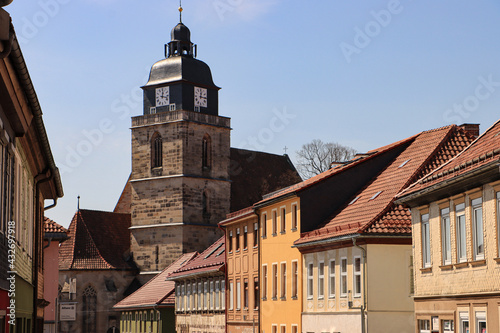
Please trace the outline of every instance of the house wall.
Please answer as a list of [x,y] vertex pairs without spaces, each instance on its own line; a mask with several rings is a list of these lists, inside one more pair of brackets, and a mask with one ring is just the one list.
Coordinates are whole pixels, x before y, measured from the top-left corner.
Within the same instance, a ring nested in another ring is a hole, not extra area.
[[[255,284],[259,284],[258,276],[259,270],[258,245],[254,246],[255,239],[257,236],[257,244],[260,242],[258,230],[255,233],[255,224],[258,228],[258,219],[256,215],[251,215],[236,221],[225,227],[227,259],[227,282],[226,287],[227,333],[251,333],[258,330],[259,320],[260,293],[257,288],[257,302],[255,302]],[[236,306],[236,291],[237,281],[240,281],[241,305],[239,309]],[[244,283],[246,280],[248,284],[248,307],[244,307]],[[244,247],[244,234],[245,226],[247,229],[247,248]],[[237,243],[236,237],[239,237],[239,249],[236,247]],[[232,295],[229,291],[231,287],[233,291]],[[232,303],[230,297],[233,296]],[[229,304],[233,304],[232,309]],[[232,251],[228,251],[231,247]]]
[[[270,333],[302,332],[301,322],[302,302],[302,286],[299,281],[302,274],[302,256],[297,248],[292,247],[294,241],[300,237],[300,203],[299,198],[293,197],[282,201],[271,204],[259,209],[259,215],[261,227],[261,266],[260,290],[263,297],[260,312],[261,325],[260,326],[261,332]],[[292,262],[297,262],[297,297],[292,296]],[[286,264],[286,290],[285,297],[281,297],[282,275],[282,264]],[[277,280],[276,293],[277,297],[273,298],[273,264],[277,265]],[[292,205],[297,205],[297,228],[292,230]],[[281,233],[281,207],[286,209],[286,224],[285,231]],[[277,213],[277,232],[273,235],[272,216],[275,209]],[[267,285],[263,273],[263,266],[267,266]],[[262,223],[265,214],[267,230],[264,232]],[[264,283],[268,294],[263,294]]]
[[[58,278],[59,270],[58,266],[59,252],[59,241],[50,241],[50,246],[44,248],[44,298],[51,303],[44,309],[44,327],[55,326],[56,314],[57,313],[56,306],[56,300],[58,297]],[[44,241],[44,246],[49,245],[48,241]],[[56,332],[53,328],[46,332]]]
[[[476,317],[482,313],[486,315],[487,328],[489,332],[499,332],[500,265],[498,243],[499,222],[500,182],[496,181],[429,204],[412,209],[415,274],[415,314],[418,326],[419,321],[426,321],[440,323],[444,320],[453,320],[457,331],[461,325],[461,314],[468,317],[471,333],[477,332],[476,327]],[[482,198],[482,214],[484,237],[484,259],[474,257],[474,250],[475,246],[471,203],[473,199]],[[458,237],[456,205],[465,204],[464,212],[466,224],[466,261],[460,261],[457,253],[458,249],[457,241]],[[441,209],[450,207],[451,263],[447,264],[443,262],[443,255],[442,240],[443,234]],[[421,219],[423,214],[429,214],[430,264],[424,268],[422,226]]]

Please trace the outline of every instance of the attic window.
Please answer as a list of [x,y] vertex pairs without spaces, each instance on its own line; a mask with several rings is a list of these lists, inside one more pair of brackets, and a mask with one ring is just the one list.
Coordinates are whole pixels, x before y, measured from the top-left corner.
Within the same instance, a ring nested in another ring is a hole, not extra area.
[[409,158],[408,160],[407,160],[400,164],[398,168],[400,168],[406,165],[410,160]]
[[218,246],[217,246],[204,257],[206,260],[209,257],[215,252],[223,245],[225,244],[221,242]]
[[355,197],[351,202],[350,201],[348,205],[351,205],[355,203],[360,197],[361,196],[359,196]]
[[379,196],[383,191],[379,191],[373,195],[369,200],[372,200]]

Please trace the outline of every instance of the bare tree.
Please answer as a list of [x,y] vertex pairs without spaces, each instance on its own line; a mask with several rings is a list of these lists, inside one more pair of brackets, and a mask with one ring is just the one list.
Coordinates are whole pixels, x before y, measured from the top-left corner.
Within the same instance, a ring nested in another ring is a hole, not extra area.
[[332,163],[337,162],[342,162],[350,160],[355,155],[356,151],[355,149],[332,142],[325,143],[320,140],[316,139],[311,142],[303,145],[301,149],[296,152],[297,158],[297,169],[303,178],[306,179],[330,169]]

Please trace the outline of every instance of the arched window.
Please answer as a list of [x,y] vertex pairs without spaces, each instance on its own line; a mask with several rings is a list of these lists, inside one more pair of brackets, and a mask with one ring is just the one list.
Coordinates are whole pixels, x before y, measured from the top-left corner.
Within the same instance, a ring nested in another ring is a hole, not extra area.
[[209,135],[207,134],[206,133],[202,140],[202,170],[206,170],[211,168],[211,139]]
[[96,323],[97,305],[97,301],[96,292],[93,287],[89,285],[84,289],[83,294],[83,301],[82,299],[83,307],[83,317],[82,315],[83,323],[83,333],[92,333],[96,332]]
[[152,137],[151,142],[151,166],[152,168],[161,167],[162,165],[162,138],[159,133],[155,132]]

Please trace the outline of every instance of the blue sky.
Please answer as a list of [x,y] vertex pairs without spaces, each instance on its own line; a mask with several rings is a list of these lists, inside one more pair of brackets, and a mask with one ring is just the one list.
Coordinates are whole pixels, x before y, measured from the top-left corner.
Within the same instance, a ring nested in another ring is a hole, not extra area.
[[[500,118],[500,3],[495,0],[474,1],[456,0],[429,1],[393,0],[350,1],[244,0],[184,0],[183,22],[190,28],[192,41],[198,45],[198,57],[211,67],[215,83],[222,88],[219,94],[219,113],[232,119],[232,146],[282,154],[285,145],[292,160],[301,145],[315,139],[338,142],[362,152],[402,139],[422,131],[451,124],[480,123],[482,132]],[[164,45],[170,40],[170,30],[179,22],[178,1],[82,0],[41,0],[36,2],[15,0],[6,10],[10,13],[44,113],[44,120],[55,159],[61,171],[65,195],[46,215],[67,227],[76,209],[76,196],[81,195],[81,209],[113,210],[131,170],[129,118],[142,113],[141,86],[146,83],[151,65],[162,58]]]

